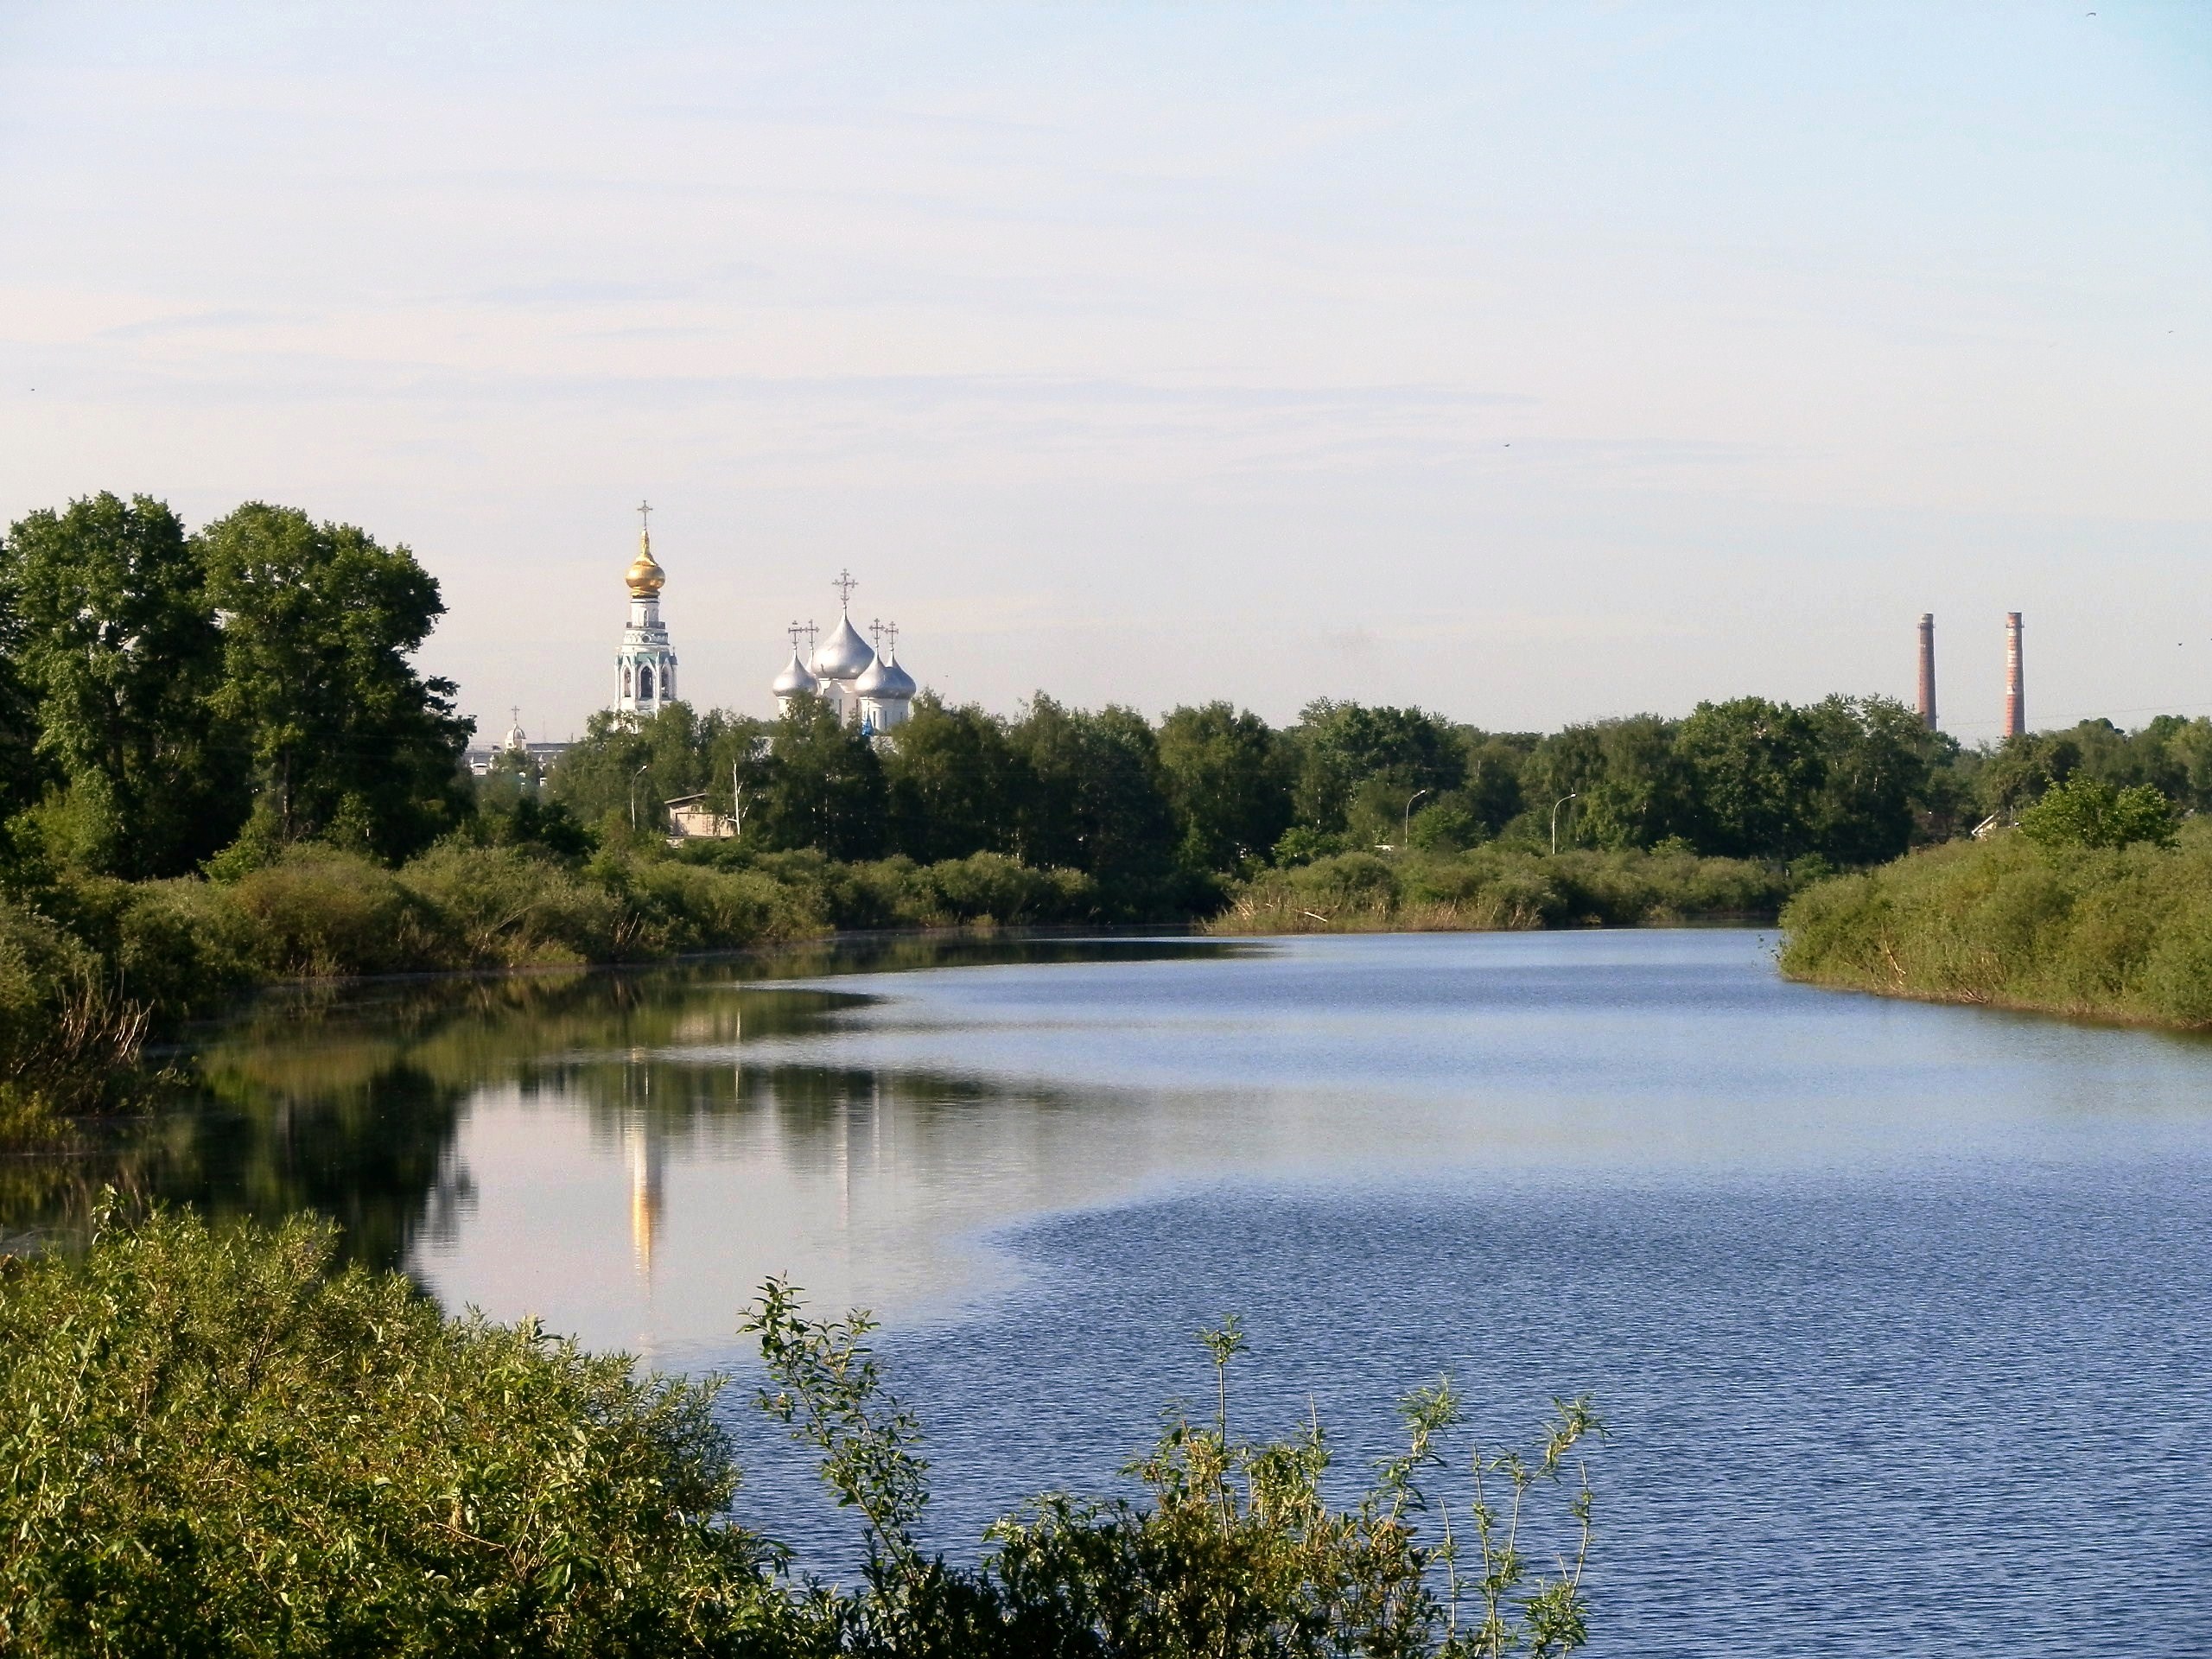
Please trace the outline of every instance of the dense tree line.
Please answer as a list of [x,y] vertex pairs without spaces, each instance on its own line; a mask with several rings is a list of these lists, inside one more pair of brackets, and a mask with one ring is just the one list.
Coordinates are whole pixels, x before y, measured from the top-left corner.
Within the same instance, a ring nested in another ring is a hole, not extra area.
[[452,683],[420,677],[410,659],[443,610],[437,585],[404,547],[387,549],[355,526],[316,523],[297,510],[251,502],[192,534],[165,504],[103,493],[17,521],[0,544],[0,796],[10,862],[143,879],[188,874],[226,850],[322,840],[393,861],[416,852],[462,821],[471,804],[456,763],[470,727],[454,715]]
[[1664,849],[1779,862],[1864,868],[2016,813],[2053,785],[2079,776],[2118,787],[2146,784],[2186,810],[2212,804],[2212,721],[2164,717],[2132,735],[2101,721],[1986,750],[1966,750],[1891,699],[1834,697],[1802,708],[1753,696],[1701,704],[1685,719],[1640,715],[1571,726],[1551,734],[1490,732],[1421,710],[1319,700],[1281,730],[1224,702],[1176,709],[1155,722],[1125,707],[1074,710],[1040,693],[1010,719],[925,693],[893,741],[872,741],[810,699],[775,722],[677,706],[648,721],[602,714],[550,779],[550,791],[584,823],[656,827],[663,799],[696,793],[741,824],[742,845],[766,849],[812,848],[846,861],[903,855],[922,864],[985,852],[1084,872],[1127,907],[1200,906],[1228,880],[1343,852],[1410,848],[1443,855],[1492,843],[1525,849]]
[[2165,716],[2130,734],[2103,721],[1968,751],[1889,699],[1834,697],[1802,708],[1753,696],[1702,704],[1683,719],[1643,715],[1570,726],[1549,734],[1489,731],[1422,710],[1319,699],[1280,730],[1224,702],[1176,709],[1156,721],[1125,706],[1077,710],[1040,693],[1008,718],[925,693],[894,741],[872,741],[810,699],[773,722],[677,704],[647,721],[603,713],[543,785],[518,762],[475,785],[458,766],[470,727],[454,715],[451,683],[422,677],[410,659],[444,608],[435,582],[404,549],[291,509],[251,502],[193,533],[160,501],[101,494],[16,523],[0,549],[0,873],[49,868],[138,879],[253,868],[288,844],[330,844],[397,864],[444,838],[524,844],[577,860],[611,838],[656,843],[667,799],[696,793],[743,826],[731,856],[806,849],[844,863],[899,857],[928,866],[986,855],[1085,876],[1116,914],[1202,912],[1253,874],[1350,852],[1662,849],[1794,865],[1869,866],[2020,810],[2069,779],[2157,791],[2183,812],[2212,805],[2212,721]]

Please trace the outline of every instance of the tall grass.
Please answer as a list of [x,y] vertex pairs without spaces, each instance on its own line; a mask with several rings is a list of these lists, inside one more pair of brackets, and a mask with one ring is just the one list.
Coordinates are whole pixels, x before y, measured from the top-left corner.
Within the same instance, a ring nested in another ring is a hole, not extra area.
[[0,1141],[35,1143],[53,1136],[60,1116],[114,1104],[130,1083],[151,1020],[149,1006],[124,994],[100,955],[45,918],[0,905]]
[[2120,849],[2039,845],[2018,833],[1930,848],[1870,873],[1825,880],[1796,897],[1783,912],[1783,971],[1802,981],[1898,995],[2189,1027],[2212,1027],[2212,824],[2192,820],[2171,849],[2144,842]]
[[135,883],[99,877],[57,878],[44,889],[0,900],[0,1147],[50,1141],[62,1120],[137,1096],[135,1064],[144,1042],[261,984],[344,976],[630,962],[823,937],[841,928],[982,926],[1089,920],[1097,912],[1097,889],[1089,877],[986,854],[925,867],[905,858],[844,865],[810,853],[758,854],[727,843],[672,855],[656,846],[607,849],[581,861],[531,846],[475,845],[456,838],[395,869],[356,854],[310,842],[220,880],[194,878]]
[[1341,854],[1294,868],[1268,871],[1239,886],[1210,929],[1219,933],[1415,931],[1510,931],[1582,925],[1663,925],[1701,918],[1768,917],[1777,913],[1790,889],[1789,877],[1777,866],[1684,853],[1573,851],[1553,856],[1484,846],[1456,855],[1414,853],[1391,859],[1364,853]]

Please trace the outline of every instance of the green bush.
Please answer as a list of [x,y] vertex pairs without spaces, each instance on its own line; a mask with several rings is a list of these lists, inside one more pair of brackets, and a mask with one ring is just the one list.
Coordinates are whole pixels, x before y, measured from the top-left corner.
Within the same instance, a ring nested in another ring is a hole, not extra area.
[[625,907],[625,937],[617,942],[617,956],[649,957],[690,951],[732,949],[823,931],[805,896],[764,872],[748,869],[718,869],[671,859],[646,857],[620,860],[604,853],[589,866],[587,873],[620,897]]
[[2021,810],[2018,828],[2028,838],[2047,846],[2119,848],[2142,842],[2165,848],[2175,844],[2177,823],[2171,804],[2159,790],[2147,784],[2117,789],[2091,778],[2079,777],[2053,785],[2035,804]]
[[552,858],[519,846],[474,846],[449,842],[433,849],[399,871],[400,883],[436,921],[435,935],[447,947],[442,966],[469,968],[594,962],[610,960],[624,931],[620,900],[601,885],[581,880]]
[[1627,925],[1674,923],[1697,918],[1773,915],[1787,896],[1791,880],[1778,867],[1751,861],[1701,857],[1682,851],[1568,851],[1552,856],[1491,843],[1452,855],[1414,853],[1389,859],[1366,853],[1342,853],[1263,873],[1233,890],[1228,909],[1211,926],[1217,932],[1517,930],[1575,925]]
[[277,978],[381,973],[436,964],[444,953],[430,918],[395,874],[366,857],[308,842],[289,847],[277,861],[248,872],[227,887],[228,901],[250,927],[255,964],[264,975]]
[[[589,1355],[537,1329],[444,1318],[400,1275],[334,1269],[332,1230],[318,1222],[216,1232],[186,1213],[117,1226],[111,1199],[84,1259],[8,1260],[0,1270],[0,1653],[96,1659],[179,1655],[745,1655],[755,1659],[1374,1659],[1566,1653],[1584,1643],[1591,1493],[1562,1479],[1602,1430],[1586,1400],[1563,1402],[1533,1453],[1466,1448],[1460,1503],[1429,1493],[1459,1427],[1460,1405],[1447,1380],[1403,1402],[1408,1447],[1344,1508],[1322,1496],[1331,1457],[1319,1424],[1284,1441],[1252,1443],[1231,1433],[1227,1366],[1244,1342],[1236,1321],[1201,1334],[1217,1368],[1212,1414],[1173,1414],[1153,1452],[1133,1467],[1144,1502],[1048,1493],[990,1527],[978,1565],[953,1568],[916,1541],[929,1501],[918,1424],[885,1389],[866,1317],[810,1322],[788,1285],[771,1281],[749,1319],[769,1374],[759,1403],[818,1455],[823,1479],[861,1524],[868,1561],[850,1589],[789,1580],[782,1554],[729,1516],[740,1477],[712,1409],[720,1383],[641,1378],[627,1357]],[[1542,1522],[1563,1549],[1555,1571],[1532,1570],[1522,1547]]]
[[213,1233],[188,1215],[165,1215],[129,1232],[105,1228],[85,1263],[12,1262],[0,1311],[0,1652],[56,1656],[517,1653],[637,1656],[735,1652],[762,1592],[761,1546],[720,1518],[737,1484],[726,1443],[709,1416],[714,1386],[638,1379],[626,1358],[591,1357],[535,1329],[444,1319],[400,1276],[331,1271],[331,1231],[302,1220],[274,1234]]
[[163,1023],[211,1012],[256,980],[257,944],[251,919],[234,902],[230,890],[194,877],[138,884],[116,917],[112,950],[119,982],[127,993],[157,1011]]
[[2145,840],[2116,849],[2038,842],[2024,833],[2001,833],[1985,842],[1954,843],[1915,854],[1874,872],[1821,882],[1799,895],[1784,912],[1783,971],[1815,982],[1907,995],[2187,1025],[2212,1024],[2212,826],[2191,823],[2171,849]]

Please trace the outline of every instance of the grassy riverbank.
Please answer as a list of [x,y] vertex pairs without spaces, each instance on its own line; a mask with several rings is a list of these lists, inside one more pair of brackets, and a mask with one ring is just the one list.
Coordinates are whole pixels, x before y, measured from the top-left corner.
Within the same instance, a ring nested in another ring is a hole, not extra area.
[[1577,925],[1663,925],[1702,919],[1772,918],[1794,887],[1792,876],[1778,864],[1669,851],[1569,851],[1553,856],[1516,849],[1486,846],[1457,854],[1409,853],[1400,858],[1350,852],[1289,868],[1267,871],[1234,888],[1228,907],[1208,925],[1219,934],[1337,931],[1429,931],[1524,930]]
[[809,852],[746,854],[721,846],[683,858],[647,846],[564,859],[535,847],[442,845],[398,868],[315,844],[302,844],[226,880],[195,877],[137,882],[97,877],[53,878],[0,903],[0,1145],[35,1145],[58,1136],[68,1119],[134,1104],[152,1081],[139,1060],[145,1045],[259,985],[295,979],[638,961],[826,936],[841,929],[1046,924],[1096,919],[1096,899],[1089,879],[1070,871],[1039,871],[988,853],[923,867],[904,859],[841,865]]
[[[564,855],[542,845],[473,845],[455,839],[397,868],[316,843],[297,844],[259,864],[219,875],[135,882],[97,876],[54,876],[0,903],[0,1147],[54,1145],[72,1121],[137,1105],[162,1078],[138,1062],[145,1046],[255,988],[284,981],[642,961],[826,937],[840,931],[1082,924],[1137,919],[1080,871],[1037,869],[988,852],[924,866],[905,858],[840,863],[811,852],[761,852],[719,842],[671,852],[652,842]],[[1217,933],[1458,930],[1656,923],[1775,913],[1791,884],[1779,867],[1681,853],[1570,852],[1555,857],[1489,846],[1462,854],[1343,855],[1264,874],[1238,886],[1211,927]],[[1188,920],[1169,906],[1149,919]]]
[[[928,1500],[919,1424],[887,1391],[864,1318],[811,1321],[785,1286],[769,1284],[747,1320],[769,1373],[761,1408],[810,1451],[867,1544],[859,1579],[830,1587],[806,1577],[747,1519],[732,1440],[713,1408],[722,1382],[642,1377],[626,1357],[593,1355],[536,1329],[444,1317],[400,1274],[336,1268],[326,1224],[219,1230],[183,1212],[118,1226],[111,1211],[85,1257],[0,1261],[0,1653],[105,1659],[177,1654],[749,1656],[751,1659],[1077,1655],[1096,1659],[1564,1653],[1583,1644],[1589,1508],[1581,1458],[1602,1433],[1585,1402],[1564,1402],[1531,1452],[1474,1459],[1448,1380],[1406,1399],[1407,1449],[1342,1508],[1323,1496],[1329,1457],[1319,1423],[1273,1444],[1234,1436],[1226,1371],[1243,1341],[1235,1322],[1202,1336],[1217,1370],[1204,1412],[1172,1411],[1158,1444],[1137,1466],[1141,1501],[1046,1494],[993,1523],[974,1567],[950,1567],[919,1544]],[[1524,1526],[1564,1555],[1518,1553]],[[1456,1522],[1456,1555],[1436,1550]]]
[[2038,844],[2021,831],[1925,849],[1873,871],[1822,881],[1796,898],[1784,912],[1783,972],[1808,982],[1896,995],[2188,1027],[2212,1027],[2212,823],[2190,821],[2171,849],[2145,842],[2121,848]]

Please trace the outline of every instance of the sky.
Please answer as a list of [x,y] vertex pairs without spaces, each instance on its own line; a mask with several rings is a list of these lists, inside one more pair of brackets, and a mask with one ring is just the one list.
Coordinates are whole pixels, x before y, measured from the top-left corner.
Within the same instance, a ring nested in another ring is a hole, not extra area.
[[97,5],[0,0],[0,523],[102,489],[162,497],[195,526],[249,499],[285,503],[409,546],[440,581],[450,611],[422,655],[486,729],[565,738],[610,701],[639,500],[647,499],[687,698],[765,714],[791,620],[835,621],[834,576],[850,568],[855,620],[896,620],[902,661],[926,687],[1007,713],[1033,693],[1146,710],[1224,697],[1281,722],[1317,696],[1421,705],[1491,729],[1531,729],[1737,695],[1912,694],[1918,616],[1936,614],[1942,724],[1970,742],[1999,729],[2005,612],[2024,612],[2031,723],[2212,712],[2212,8],[2191,3],[1176,5]]

